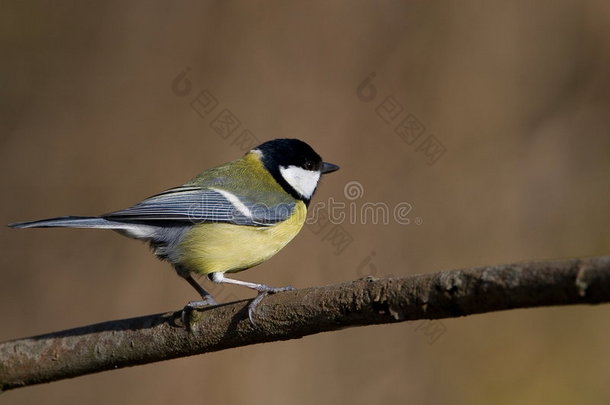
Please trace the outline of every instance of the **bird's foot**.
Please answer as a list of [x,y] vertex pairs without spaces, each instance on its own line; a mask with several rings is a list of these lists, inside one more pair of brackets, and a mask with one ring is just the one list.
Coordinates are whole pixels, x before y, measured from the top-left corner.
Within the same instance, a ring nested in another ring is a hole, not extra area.
[[256,311],[256,309],[259,304],[267,295],[282,292],[289,291],[293,291],[297,289],[291,286],[279,287],[272,287],[261,285],[261,288],[257,288],[258,294],[251,302],[248,307],[248,316],[250,321],[255,327],[256,325],[254,318]]
[[191,330],[190,326],[191,314],[193,310],[205,308],[218,305],[218,304],[212,296],[207,296],[205,299],[196,301],[191,301],[186,304],[182,311],[181,315],[181,319],[183,324],[187,330]]

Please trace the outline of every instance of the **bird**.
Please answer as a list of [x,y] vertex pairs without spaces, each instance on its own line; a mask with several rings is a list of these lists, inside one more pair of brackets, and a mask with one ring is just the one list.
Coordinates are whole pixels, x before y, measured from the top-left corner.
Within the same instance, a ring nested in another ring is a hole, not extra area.
[[110,229],[128,237],[148,242],[157,258],[170,262],[178,275],[186,280],[200,295],[200,300],[188,301],[183,311],[183,321],[185,312],[218,304],[213,297],[195,278],[204,275],[214,283],[234,284],[255,290],[257,294],[248,307],[248,317],[254,325],[256,307],[266,295],[295,289],[291,287],[276,287],[229,278],[225,274],[243,271],[265,262],[277,253],[297,235],[305,223],[308,207],[322,176],[338,170],[339,166],[323,161],[310,145],[298,139],[281,138],[267,141],[245,153],[241,158],[204,171],[181,186],[172,188],[147,198],[129,208],[91,217],[67,216],[9,224],[13,228],[37,228],[56,227]]

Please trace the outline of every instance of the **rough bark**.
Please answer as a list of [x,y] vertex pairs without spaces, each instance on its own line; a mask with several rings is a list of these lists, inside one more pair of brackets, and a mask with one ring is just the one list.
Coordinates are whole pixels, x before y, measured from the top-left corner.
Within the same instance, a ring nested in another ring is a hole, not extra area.
[[266,297],[258,307],[256,325],[250,323],[247,316],[247,300],[192,312],[187,327],[182,324],[180,311],[106,322],[63,331],[0,343],[0,391],[108,370],[271,341],[294,339],[313,334],[356,326],[401,322],[413,320],[449,318],[509,309],[559,305],[610,303],[610,256],[580,259],[510,264],[386,279],[366,278],[346,283],[282,293]]

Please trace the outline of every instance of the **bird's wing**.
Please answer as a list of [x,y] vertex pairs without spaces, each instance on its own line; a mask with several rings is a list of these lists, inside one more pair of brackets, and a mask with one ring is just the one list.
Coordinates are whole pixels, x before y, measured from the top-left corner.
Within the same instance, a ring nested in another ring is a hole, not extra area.
[[133,221],[151,223],[159,221],[170,221],[195,223],[210,222],[220,222],[251,226],[269,226],[287,219],[294,212],[295,202],[286,201],[270,206],[255,203],[252,199],[218,188],[208,187],[182,186],[164,192],[148,198],[130,208],[102,215],[106,219],[116,221]]

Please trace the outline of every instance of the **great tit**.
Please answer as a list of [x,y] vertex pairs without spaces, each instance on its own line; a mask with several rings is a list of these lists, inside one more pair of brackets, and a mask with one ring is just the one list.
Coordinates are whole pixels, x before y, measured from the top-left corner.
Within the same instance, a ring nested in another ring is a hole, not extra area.
[[297,139],[276,139],[264,143],[246,153],[242,158],[205,171],[183,185],[152,196],[126,209],[94,217],[67,216],[8,225],[13,228],[60,227],[110,229],[129,237],[149,242],[156,256],[171,263],[179,276],[183,277],[201,295],[201,300],[188,302],[186,308],[199,308],[217,304],[213,297],[192,276],[205,274],[212,282],[235,284],[256,290],[258,294],[249,306],[248,314],[252,323],[256,305],[268,294],[294,289],[290,287],[275,288],[266,285],[227,278],[224,273],[238,272],[257,265],[272,257],[297,235],[306,220],[307,208],[322,175],[338,170],[339,166],[326,162],[306,143]]

